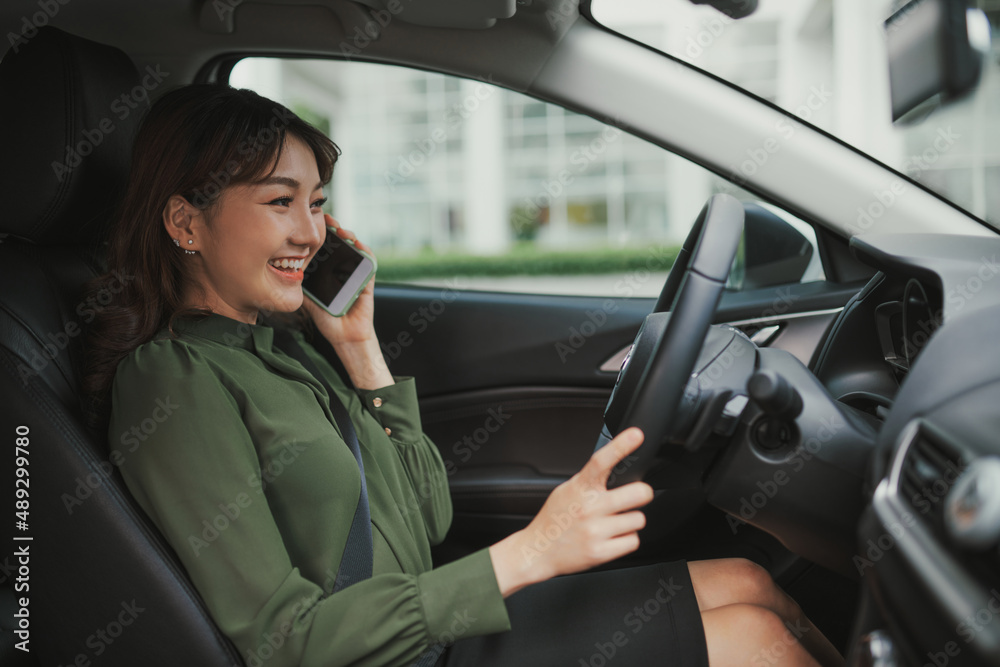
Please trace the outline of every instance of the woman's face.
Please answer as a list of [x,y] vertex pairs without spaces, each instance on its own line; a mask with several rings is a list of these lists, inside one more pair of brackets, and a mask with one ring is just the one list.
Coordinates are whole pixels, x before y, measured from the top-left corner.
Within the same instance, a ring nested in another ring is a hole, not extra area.
[[[326,228],[322,206],[325,201],[315,156],[306,144],[296,137],[288,135],[274,174],[259,183],[234,185],[226,189],[211,212],[205,211],[193,226],[196,254],[185,256],[198,262],[194,277],[204,290],[204,297],[196,293],[188,296],[200,305],[233,319],[254,323],[258,312],[289,312],[298,309],[303,299],[302,286],[303,270],[325,240]],[[291,264],[286,268],[275,267],[278,262]]]

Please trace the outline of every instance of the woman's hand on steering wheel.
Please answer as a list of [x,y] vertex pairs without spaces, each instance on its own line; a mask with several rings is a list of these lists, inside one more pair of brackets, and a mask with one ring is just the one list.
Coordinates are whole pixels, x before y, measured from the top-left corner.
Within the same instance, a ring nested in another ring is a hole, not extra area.
[[608,479],[617,464],[641,445],[644,433],[637,428],[628,428],[595,453],[578,473],[554,489],[538,514],[528,526],[489,548],[501,593],[505,597],[528,585],[546,580],[555,576],[583,571],[618,558],[636,550],[639,545],[638,531],[645,526],[645,515],[636,509],[649,503],[653,498],[653,489],[645,482],[634,482],[611,490],[607,488]]

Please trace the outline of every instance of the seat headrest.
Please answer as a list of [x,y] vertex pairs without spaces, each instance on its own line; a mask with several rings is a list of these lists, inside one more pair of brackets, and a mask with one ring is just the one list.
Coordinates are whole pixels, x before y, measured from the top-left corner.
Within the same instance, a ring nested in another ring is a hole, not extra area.
[[29,39],[16,42],[0,62],[0,144],[5,158],[0,163],[0,197],[5,203],[5,211],[0,214],[0,231],[39,244],[89,244],[103,233],[127,182],[131,146],[139,123],[148,105],[148,91],[160,83],[157,76],[142,82],[131,59],[123,51],[46,26]]

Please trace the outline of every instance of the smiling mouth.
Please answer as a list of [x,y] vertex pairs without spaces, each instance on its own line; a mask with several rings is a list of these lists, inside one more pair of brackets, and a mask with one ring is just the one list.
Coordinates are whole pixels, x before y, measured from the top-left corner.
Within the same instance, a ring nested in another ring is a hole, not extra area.
[[303,269],[305,261],[302,257],[297,259],[288,259],[272,260],[267,263],[269,269],[284,279],[297,282],[302,280],[304,276]]
[[269,265],[280,270],[299,270],[305,265],[305,258],[281,258],[277,259],[273,259],[268,262]]

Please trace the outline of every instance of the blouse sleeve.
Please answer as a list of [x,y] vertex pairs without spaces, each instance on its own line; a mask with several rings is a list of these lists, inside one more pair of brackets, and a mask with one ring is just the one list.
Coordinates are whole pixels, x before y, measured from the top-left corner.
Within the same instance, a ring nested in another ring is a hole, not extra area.
[[[446,468],[437,446],[423,433],[414,377],[394,377],[395,384],[373,390],[355,390],[365,409],[390,438],[404,466],[410,484],[417,499],[430,544],[437,545],[443,541],[452,521],[453,512]],[[306,342],[300,333],[296,333],[300,343],[310,357],[326,375],[336,391],[346,389],[339,375],[322,355]],[[363,422],[357,427],[364,428]]]
[[133,495],[172,545],[220,629],[235,643],[244,661],[252,666],[408,665],[430,644],[510,629],[487,549],[421,574],[382,573],[328,596],[318,584],[302,576],[292,562],[266,498],[247,494],[246,479],[261,472],[254,445],[234,397],[198,350],[179,341],[154,340],[136,349],[118,368],[112,392],[113,410],[109,433],[113,454]]

